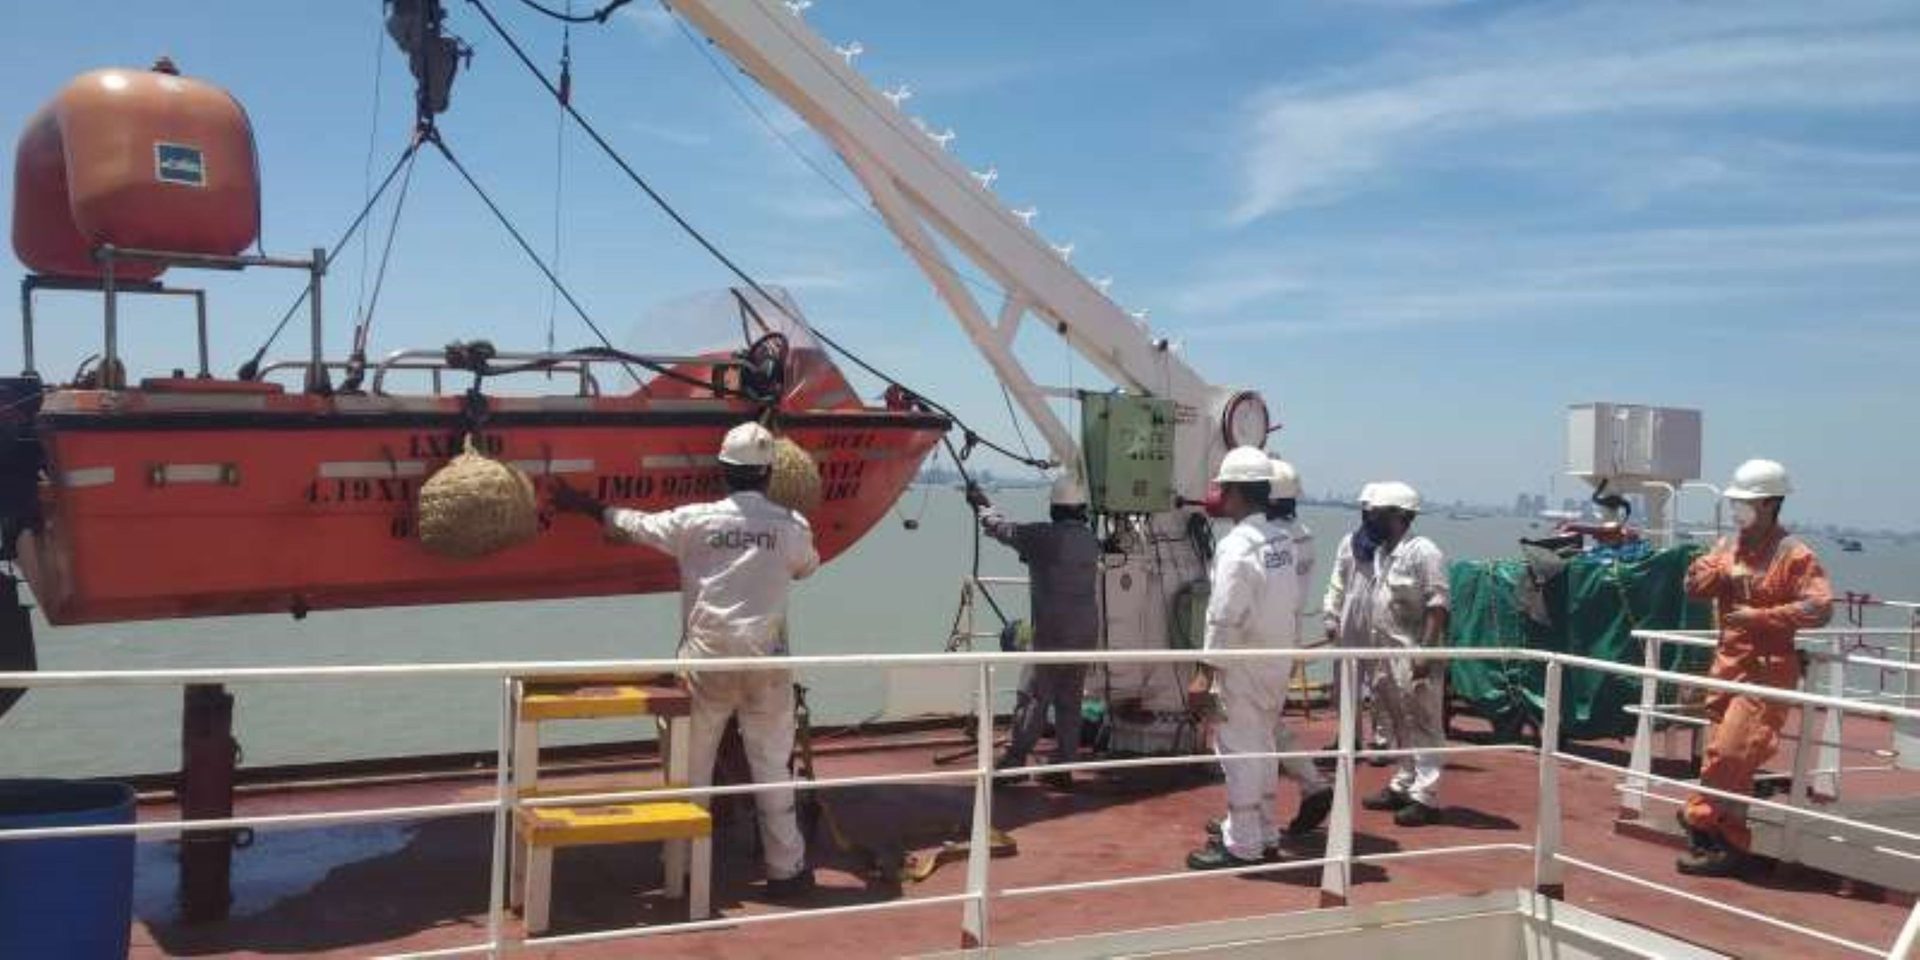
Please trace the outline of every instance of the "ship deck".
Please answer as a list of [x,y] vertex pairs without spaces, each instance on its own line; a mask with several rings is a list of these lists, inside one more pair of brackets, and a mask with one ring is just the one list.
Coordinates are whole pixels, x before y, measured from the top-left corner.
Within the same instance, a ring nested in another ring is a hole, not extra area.
[[[264,831],[234,857],[235,908],[226,921],[189,925],[175,919],[175,844],[142,843],[133,956],[366,955],[456,947],[486,940],[491,816],[470,814],[410,822]],[[1123,877],[1180,870],[1206,819],[1223,811],[1223,789],[1209,766],[1082,777],[1069,794],[1023,783],[996,791],[993,820],[1016,838],[1019,852],[993,862],[994,888]],[[1565,854],[1711,899],[1885,949],[1908,916],[1912,898],[1803,868],[1756,863],[1739,879],[1689,879],[1672,869],[1676,851],[1648,831],[1618,833],[1617,777],[1610,771],[1569,764],[1561,768]],[[972,804],[971,784],[851,787],[831,793],[831,807],[853,850],[838,849],[823,827],[810,842],[821,888],[797,906],[773,906],[761,890],[750,817],[721,815],[715,847],[713,906],[722,917],[960,893],[966,884],[964,860],[902,890],[869,885],[862,877],[863,848],[922,850],[965,835]],[[1320,905],[1319,868],[1249,877],[1226,877],[993,901],[989,941],[996,944],[1315,909]],[[896,913],[842,915],[578,946],[535,955],[596,957],[781,958],[793,956],[896,956],[952,950],[960,944],[960,906],[945,903]],[[1488,753],[1452,758],[1443,786],[1444,824],[1417,829],[1397,828],[1388,815],[1355,809],[1355,853],[1360,855],[1458,845],[1531,842],[1534,830],[1536,761],[1524,753]],[[1658,892],[1569,866],[1565,886],[1567,902],[1734,956],[1793,958],[1852,955],[1838,946],[1780,932]],[[555,863],[551,935],[683,920],[684,905],[662,897],[660,861],[651,846],[564,849]],[[1532,856],[1520,850],[1356,864],[1351,903],[1366,904],[1532,886]],[[488,799],[493,779],[476,771],[465,777],[353,783],[314,782],[242,793],[236,813],[243,816]],[[852,734],[826,740],[817,764],[823,778],[924,771],[961,742],[922,731]],[[1850,801],[1911,791],[1911,775],[1850,775],[1845,786]],[[1298,744],[1330,742],[1333,725],[1322,715],[1298,723]],[[585,789],[621,782],[601,770],[555,777],[555,784]],[[1848,742],[1885,744],[1886,727],[1862,720],[1848,726]],[[1599,741],[1575,749],[1623,765],[1626,744]],[[1361,763],[1356,779],[1358,795],[1380,788],[1389,771]],[[172,818],[178,811],[164,801],[143,807],[143,819]],[[1477,721],[1457,720],[1456,734],[1474,740]],[[1282,784],[1281,806],[1292,807],[1292,787]],[[1672,808],[1654,803],[1649,818]]]

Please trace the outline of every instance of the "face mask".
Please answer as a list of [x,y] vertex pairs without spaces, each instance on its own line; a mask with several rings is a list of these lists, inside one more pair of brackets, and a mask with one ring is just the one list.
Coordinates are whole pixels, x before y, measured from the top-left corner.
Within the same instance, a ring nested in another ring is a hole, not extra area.
[[1732,518],[1737,528],[1744,530],[1750,529],[1757,521],[1758,510],[1752,503],[1744,501],[1735,501],[1731,507]]
[[1374,513],[1363,516],[1362,525],[1371,539],[1377,543],[1385,541],[1390,538],[1393,532],[1393,526],[1391,521],[1386,515]]

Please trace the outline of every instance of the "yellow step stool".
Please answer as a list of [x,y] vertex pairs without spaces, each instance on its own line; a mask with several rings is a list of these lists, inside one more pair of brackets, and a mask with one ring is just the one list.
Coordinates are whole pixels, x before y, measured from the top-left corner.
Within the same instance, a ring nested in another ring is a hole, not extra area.
[[523,904],[527,934],[536,936],[548,927],[551,892],[553,851],[563,847],[686,841],[691,843],[689,919],[706,919],[710,908],[712,818],[706,809],[686,801],[648,801],[598,805],[521,807],[516,826],[526,850],[524,875],[515,875],[515,904]]
[[[690,919],[704,919],[708,915],[711,862],[711,819],[701,805],[687,802],[643,801],[599,806],[522,807],[516,815],[516,846],[510,892],[514,906],[524,905],[528,932],[535,934],[547,928],[553,851],[559,847],[651,842],[663,844],[666,895],[674,900],[687,895],[691,885]],[[653,716],[659,724],[661,768],[668,787],[683,789],[688,780],[691,697],[686,690],[659,676],[582,674],[522,678],[514,683],[514,742],[511,760],[513,792],[518,800],[552,797],[557,791],[542,789],[539,780],[540,727],[541,723]]]

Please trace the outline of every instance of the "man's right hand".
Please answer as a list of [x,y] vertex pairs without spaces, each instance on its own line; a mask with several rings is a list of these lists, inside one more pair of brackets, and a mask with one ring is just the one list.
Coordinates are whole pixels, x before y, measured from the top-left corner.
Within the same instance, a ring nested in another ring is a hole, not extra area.
[[977,485],[970,482],[966,485],[965,494],[966,502],[976,510],[982,510],[990,508],[991,504],[984,492]]
[[599,500],[561,480],[556,480],[553,492],[553,501],[555,508],[563,512],[577,513],[597,518],[604,512],[605,506]]

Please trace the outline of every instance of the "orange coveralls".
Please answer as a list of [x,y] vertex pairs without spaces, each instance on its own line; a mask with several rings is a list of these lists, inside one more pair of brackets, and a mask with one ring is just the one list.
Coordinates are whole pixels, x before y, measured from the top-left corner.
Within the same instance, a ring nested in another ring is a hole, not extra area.
[[[1686,577],[1685,590],[1695,598],[1714,601],[1722,627],[1709,677],[1793,690],[1800,679],[1800,663],[1794,640],[1797,629],[1823,626],[1831,617],[1831,584],[1815,553],[1802,542],[1778,530],[1751,547],[1721,545],[1692,563]],[[1705,702],[1711,725],[1701,772],[1701,784],[1743,796],[1751,793],[1754,772],[1774,754],[1789,710],[1784,703],[1713,691]],[[1682,814],[1690,828],[1715,835],[1734,849],[1748,851],[1751,841],[1744,805],[1698,794],[1690,796]],[[1753,619],[1738,626],[1727,625],[1728,615],[1745,608]]]

